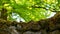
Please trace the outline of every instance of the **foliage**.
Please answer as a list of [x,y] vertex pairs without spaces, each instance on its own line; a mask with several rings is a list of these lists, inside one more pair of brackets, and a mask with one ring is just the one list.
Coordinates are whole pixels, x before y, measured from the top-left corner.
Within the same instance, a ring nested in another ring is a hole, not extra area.
[[[60,4],[60,0],[0,0],[0,9],[3,7],[7,9],[8,11],[7,10],[8,16],[11,16],[12,14],[12,12],[19,14],[21,18],[22,16],[23,20],[24,18],[26,22],[27,22],[32,20],[37,21],[41,19],[45,19],[47,17],[51,14],[51,10],[52,12],[55,11],[59,11]],[[13,19],[11,17],[7,18],[10,19],[10,18]],[[49,10],[50,12],[48,15]]]

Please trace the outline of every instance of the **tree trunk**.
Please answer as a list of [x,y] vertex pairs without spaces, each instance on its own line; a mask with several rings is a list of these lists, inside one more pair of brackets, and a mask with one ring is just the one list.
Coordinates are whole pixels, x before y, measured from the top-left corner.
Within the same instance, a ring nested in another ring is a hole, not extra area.
[[1,18],[5,20],[7,20],[7,10],[4,8],[2,8],[1,14]]

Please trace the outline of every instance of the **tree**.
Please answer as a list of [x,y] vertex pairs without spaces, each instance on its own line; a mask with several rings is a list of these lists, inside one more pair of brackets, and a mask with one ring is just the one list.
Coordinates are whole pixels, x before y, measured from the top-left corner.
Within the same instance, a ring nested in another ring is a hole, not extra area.
[[[45,19],[47,17],[51,14],[51,12],[59,11],[59,3],[60,5],[59,0],[1,0],[0,3],[1,4],[0,7],[4,7],[6,10],[7,8],[7,12],[8,16],[7,17],[11,15],[13,13],[11,12],[19,14],[21,18],[22,16],[23,20],[24,18],[26,22],[27,22],[32,20],[37,21],[41,19]],[[48,15],[49,10],[50,12]],[[8,19],[11,18],[10,16]],[[1,8],[1,9],[2,9],[2,8]]]
[[[12,34],[15,33],[16,34],[16,33],[19,33],[20,34],[21,31],[21,34],[24,34],[24,32],[26,32],[26,31],[33,31],[33,32],[41,31],[42,32],[42,34],[45,34],[46,33],[46,34],[53,34],[54,31],[56,32],[57,29],[58,34],[60,34],[60,12],[59,11],[60,11],[60,0],[0,0],[0,11],[1,11],[1,17],[2,19],[0,20],[0,34],[4,34],[5,33],[7,34],[9,33],[9,34]],[[23,19],[25,19],[26,22],[16,22],[16,21],[9,21],[9,20],[13,20],[13,18],[11,17],[13,13],[15,13],[18,14],[20,17],[22,17]],[[55,14],[56,15],[50,18],[46,18],[51,15],[50,15],[52,12],[58,12]],[[43,33],[44,31],[45,33]],[[4,32],[4,31],[6,31]],[[7,32],[9,32],[7,33]],[[7,21],[6,20],[7,20]],[[55,34],[55,33],[54,34]]]

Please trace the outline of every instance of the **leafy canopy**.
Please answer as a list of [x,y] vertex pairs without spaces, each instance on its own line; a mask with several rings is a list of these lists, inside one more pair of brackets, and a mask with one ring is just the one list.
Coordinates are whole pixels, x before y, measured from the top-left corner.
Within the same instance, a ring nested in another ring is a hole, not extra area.
[[8,19],[14,19],[11,17],[12,13],[16,13],[21,17],[27,22],[31,20],[39,21],[37,20],[48,18],[46,17],[50,16],[51,12],[54,11],[60,11],[60,7],[59,9],[60,5],[60,0],[0,0],[0,9],[3,7],[7,9],[8,11],[7,10],[8,15]]

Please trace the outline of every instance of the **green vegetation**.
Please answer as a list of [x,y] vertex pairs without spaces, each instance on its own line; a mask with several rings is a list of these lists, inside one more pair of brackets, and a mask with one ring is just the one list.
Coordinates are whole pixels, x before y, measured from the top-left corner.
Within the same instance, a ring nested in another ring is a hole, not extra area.
[[[0,0],[0,9],[1,11],[3,7],[4,8],[8,11],[5,11],[8,13],[6,14],[8,18],[6,19],[9,20],[13,20],[12,16],[11,18],[12,14],[12,13],[16,13],[17,14],[21,17],[27,22],[31,21],[32,20],[37,21],[41,19],[46,19],[49,15],[50,17],[51,12],[55,12],[60,11],[60,7],[59,9],[60,5],[60,0]],[[48,15],[48,13],[49,13],[49,14]]]
[[[60,0],[0,0],[0,34],[25,34],[27,31],[27,34],[31,34],[29,33],[33,34],[60,34],[60,11],[59,13],[60,9]],[[25,22],[20,21],[20,22],[15,21],[18,19],[16,18],[21,19],[23,18],[25,21]],[[52,16],[55,11],[56,13],[53,17],[49,18],[47,17],[51,17],[50,16],[52,13]],[[10,22],[10,20],[11,20],[11,21]],[[30,33],[30,31],[31,31],[31,32]],[[32,33],[32,32],[33,32],[34,33]],[[38,32],[39,32],[40,33],[38,33]]]

